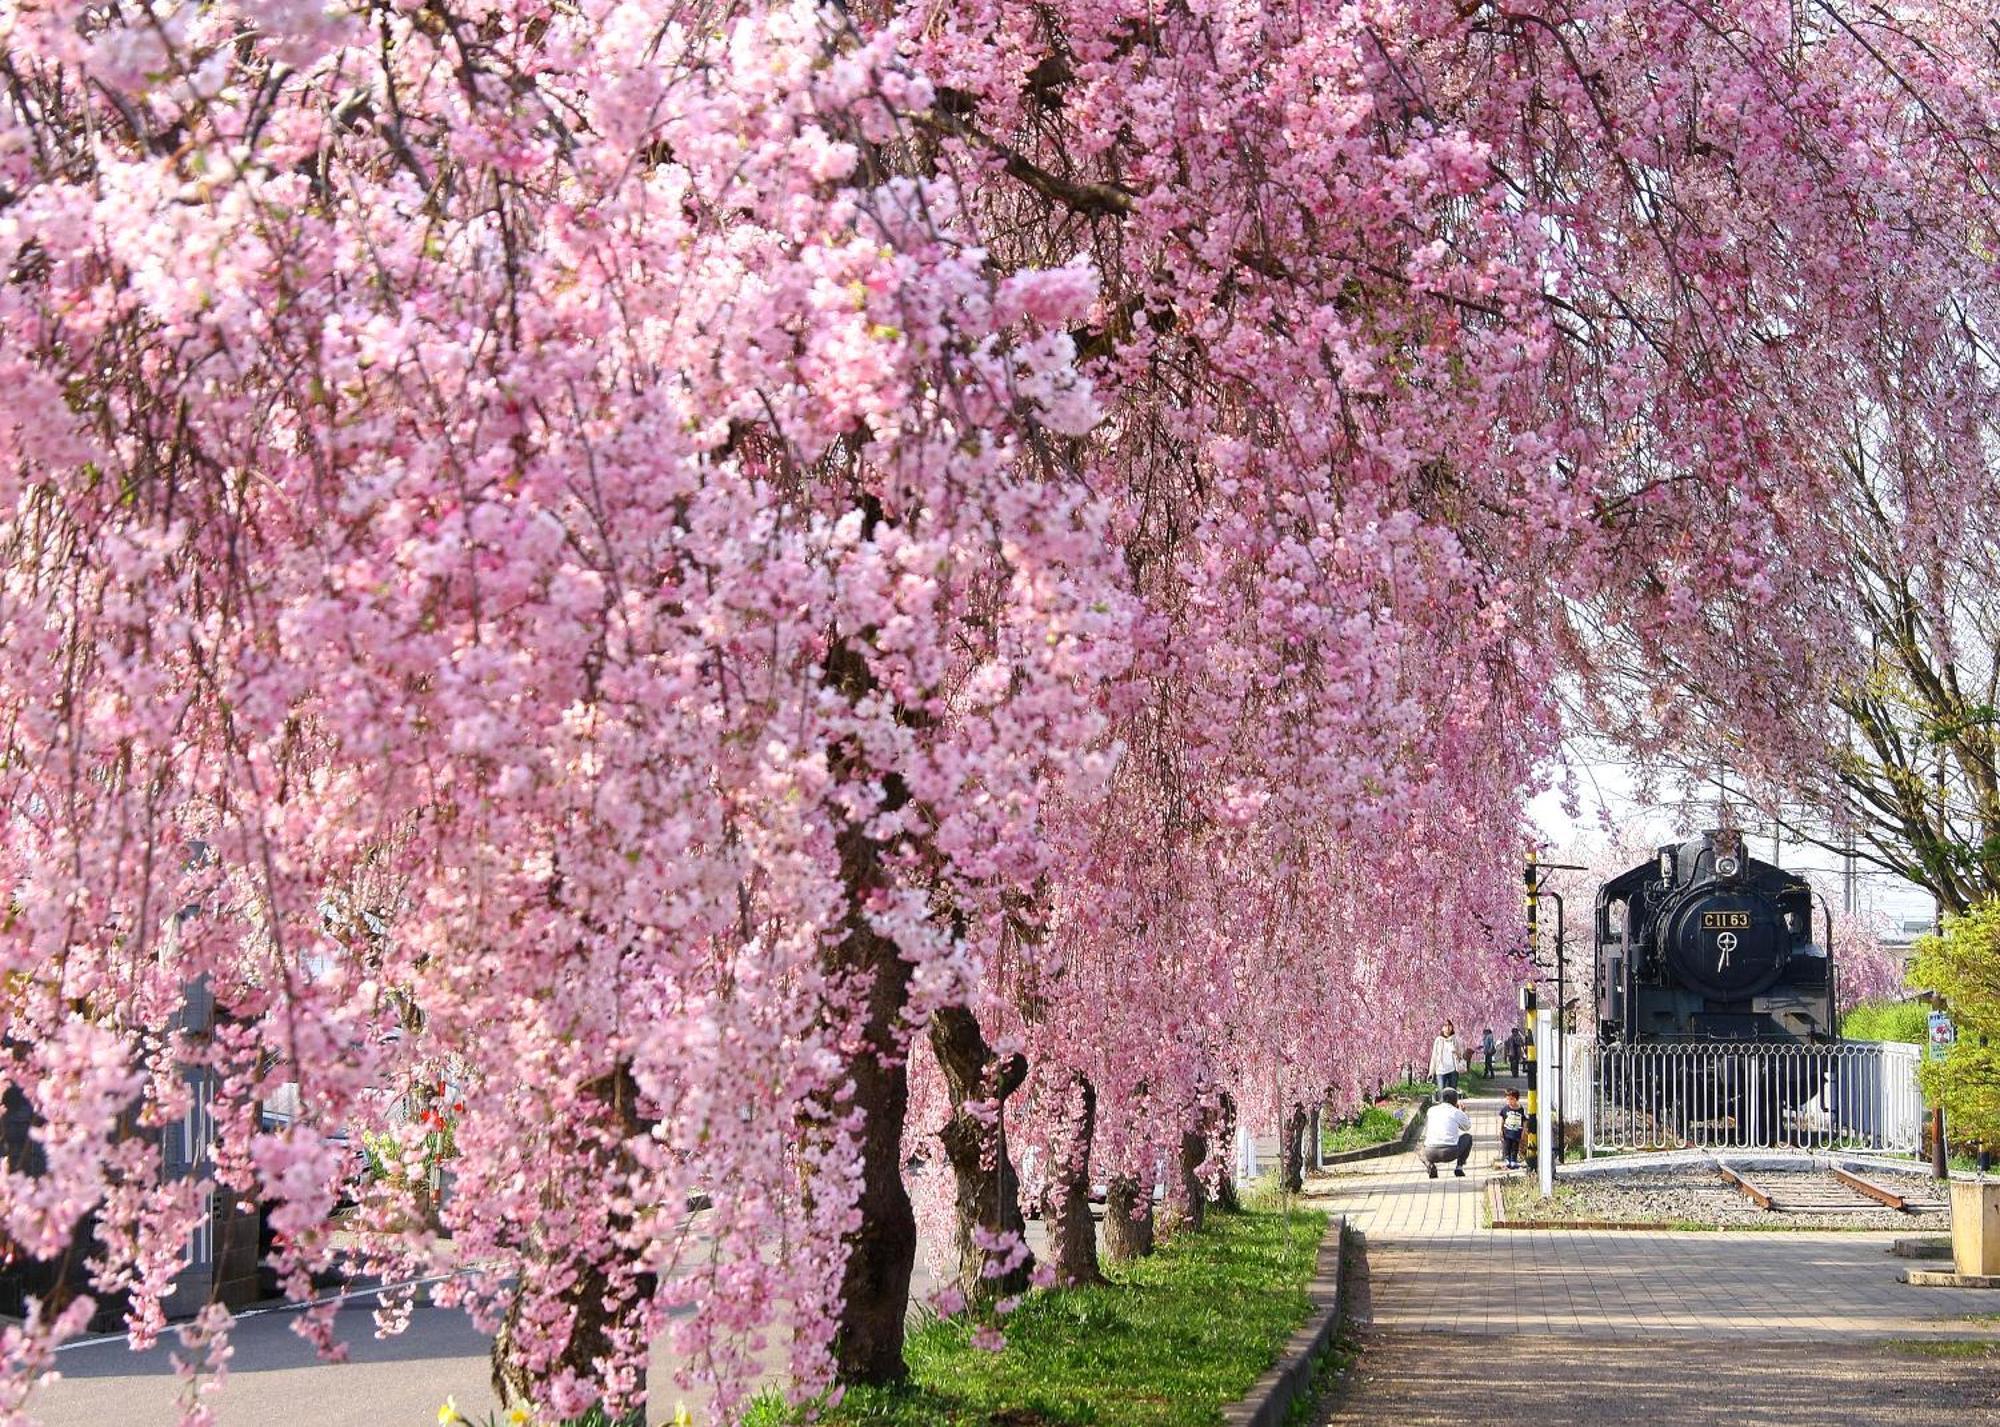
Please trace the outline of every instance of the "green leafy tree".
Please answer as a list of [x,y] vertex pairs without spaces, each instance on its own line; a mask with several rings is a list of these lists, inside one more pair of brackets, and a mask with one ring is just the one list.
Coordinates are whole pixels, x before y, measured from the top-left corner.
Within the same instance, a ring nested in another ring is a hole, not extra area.
[[1989,1146],[2000,1145],[2000,899],[1993,899],[1959,915],[1946,917],[1944,934],[1925,937],[1918,941],[1912,979],[1943,997],[1956,1028],[1957,1042],[1943,1061],[1926,1061],[1919,1073],[1927,1096],[1943,1105],[1954,1135]]

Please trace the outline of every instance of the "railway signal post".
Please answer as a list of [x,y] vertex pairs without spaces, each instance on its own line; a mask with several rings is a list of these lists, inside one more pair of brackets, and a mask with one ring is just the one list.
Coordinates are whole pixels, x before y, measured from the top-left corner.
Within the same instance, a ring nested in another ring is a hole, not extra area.
[[1538,1162],[1539,1138],[1535,1026],[1537,1002],[1533,985],[1525,985],[1520,992],[1520,1008],[1522,1013],[1523,1059],[1524,1072],[1527,1084],[1524,1099],[1526,1122],[1524,1130],[1523,1153],[1530,1162]]

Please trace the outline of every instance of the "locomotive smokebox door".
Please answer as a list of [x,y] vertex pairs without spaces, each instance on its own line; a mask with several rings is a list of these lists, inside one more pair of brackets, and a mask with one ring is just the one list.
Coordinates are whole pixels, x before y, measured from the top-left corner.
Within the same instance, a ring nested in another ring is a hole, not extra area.
[[1690,987],[1717,1001],[1741,1001],[1768,989],[1782,973],[1790,953],[1790,937],[1782,927],[1770,900],[1746,889],[1738,891],[1714,885],[1671,909],[1665,929],[1665,951],[1675,973]]

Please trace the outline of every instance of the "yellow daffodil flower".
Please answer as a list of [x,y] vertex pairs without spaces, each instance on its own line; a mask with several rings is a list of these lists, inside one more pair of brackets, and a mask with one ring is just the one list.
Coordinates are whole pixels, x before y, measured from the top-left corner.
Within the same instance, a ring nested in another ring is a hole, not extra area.
[[444,1403],[438,1409],[436,1419],[441,1427],[450,1427],[467,1421],[456,1406],[455,1396],[448,1396]]
[[532,1412],[525,1406],[518,1404],[508,1409],[506,1420],[510,1427],[531,1427],[533,1420]]
[[672,1427],[693,1427],[693,1420],[692,1416],[684,1403],[677,1402],[674,1416],[672,1420]]

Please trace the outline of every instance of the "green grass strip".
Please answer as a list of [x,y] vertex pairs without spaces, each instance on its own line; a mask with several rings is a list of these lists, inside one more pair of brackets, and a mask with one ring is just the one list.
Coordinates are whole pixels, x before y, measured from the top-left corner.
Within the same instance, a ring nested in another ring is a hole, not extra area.
[[[1242,1397],[1277,1356],[1310,1307],[1306,1292],[1327,1223],[1323,1213],[1255,1207],[1238,1214],[1211,1213],[1202,1232],[1178,1235],[1148,1259],[1105,1267],[1111,1287],[1033,1292],[1002,1324],[1007,1346],[996,1354],[971,1346],[972,1324],[963,1318],[930,1322],[912,1334],[905,1351],[912,1378],[898,1389],[855,1389],[820,1419],[829,1423],[907,1427],[1212,1427],[1224,1406]],[[768,1399],[752,1408],[748,1427],[776,1427],[800,1419]]]
[[1323,1153],[1332,1154],[1361,1149],[1396,1139],[1403,1133],[1404,1125],[1388,1109],[1371,1105],[1362,1110],[1353,1121],[1324,1129],[1322,1136]]

